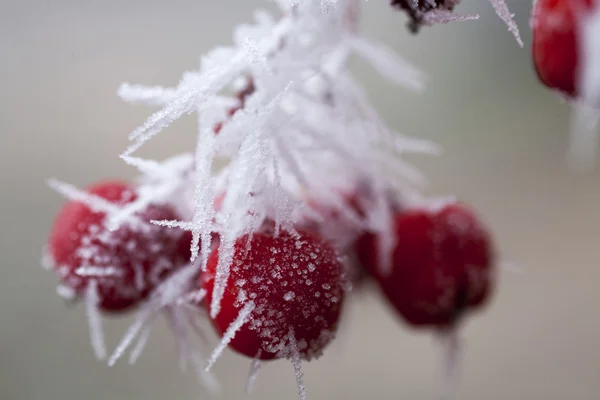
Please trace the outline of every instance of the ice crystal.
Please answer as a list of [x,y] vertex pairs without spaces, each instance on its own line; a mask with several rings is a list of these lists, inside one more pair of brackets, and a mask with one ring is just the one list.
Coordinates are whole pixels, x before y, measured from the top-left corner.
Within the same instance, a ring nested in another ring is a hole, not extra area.
[[497,15],[504,21],[507,26],[509,30],[514,36],[520,46],[523,48],[524,44],[520,36],[519,30],[517,25],[514,19],[514,15],[510,12],[505,0],[489,0],[495,10]]
[[306,388],[304,381],[304,377],[301,366],[301,361],[298,344],[296,341],[295,336],[293,330],[290,330],[289,337],[289,350],[291,357],[291,361],[294,369],[298,391],[299,396],[300,400],[306,400],[307,397]]
[[457,380],[458,370],[460,365],[459,361],[460,353],[460,339],[457,332],[453,330],[451,331],[439,333],[437,338],[442,348],[441,379],[440,398],[442,400],[451,399],[456,390],[455,387]]

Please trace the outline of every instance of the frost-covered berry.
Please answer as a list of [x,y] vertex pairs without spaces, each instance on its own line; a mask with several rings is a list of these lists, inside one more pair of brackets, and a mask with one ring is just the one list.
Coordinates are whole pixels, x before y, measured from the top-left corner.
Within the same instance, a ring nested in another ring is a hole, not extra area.
[[[249,357],[265,360],[280,358],[293,358],[295,350],[301,359],[309,360],[318,357],[335,335],[344,299],[343,280],[343,267],[334,248],[324,240],[312,234],[300,232],[298,236],[282,230],[278,235],[260,232],[240,237],[235,243],[233,260],[219,312],[212,322],[216,330],[233,350]],[[216,249],[210,256],[206,272],[202,274],[202,284],[207,293],[206,306],[211,304],[220,250]]]
[[578,86],[580,77],[581,59],[582,20],[596,4],[596,0],[537,0],[534,4],[531,22],[533,36],[532,48],[533,60],[536,72],[541,82],[550,88],[557,90],[571,97],[578,97],[580,93]]
[[378,262],[377,235],[366,235],[360,240],[358,253],[363,264],[375,277],[388,300],[408,324],[415,326],[431,326],[442,328],[454,326],[467,311],[481,307],[489,299],[494,283],[494,256],[489,233],[472,211],[462,204],[453,203],[438,209],[415,209],[396,214],[395,221],[396,245],[392,254],[392,268],[389,274],[383,273]]
[[[146,297],[168,274],[189,261],[191,234],[175,229],[171,229],[150,224],[149,220],[168,220],[177,219],[178,215],[171,207],[164,205],[151,205],[135,215],[135,220],[126,221],[113,231],[106,228],[106,213],[94,211],[86,204],[75,200],[67,202],[56,218],[50,235],[48,247],[49,255],[59,277],[65,286],[71,289],[78,295],[83,295],[93,281],[96,286],[99,309],[109,312],[124,311],[136,305]],[[109,181],[95,184],[86,191],[117,206],[123,206],[136,200],[137,196],[135,189],[126,183]]]

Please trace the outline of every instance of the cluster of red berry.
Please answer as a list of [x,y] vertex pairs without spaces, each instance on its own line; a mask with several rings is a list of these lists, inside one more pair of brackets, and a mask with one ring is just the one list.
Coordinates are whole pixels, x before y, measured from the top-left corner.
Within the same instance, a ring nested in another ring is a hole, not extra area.
[[[373,232],[357,232],[355,241],[347,251],[356,253],[360,265],[346,265],[339,249],[330,242],[324,233],[332,226],[341,226],[342,214],[314,206],[326,218],[323,223],[306,222],[294,232],[275,229],[275,223],[266,223],[263,229],[237,239],[225,292],[222,298],[220,312],[211,321],[220,336],[232,335],[227,345],[241,354],[264,360],[292,356],[295,350],[302,359],[309,360],[319,355],[335,334],[349,283],[359,284],[367,276],[374,278],[390,303],[407,324],[445,329],[453,327],[467,311],[481,306],[488,299],[493,283],[493,254],[488,233],[470,209],[460,203],[449,203],[436,208],[428,207],[408,209],[397,207],[393,212],[394,247],[389,270],[381,260],[380,237]],[[97,211],[78,201],[71,201],[60,212],[50,235],[49,250],[60,279],[80,296],[93,281],[97,287],[100,309],[110,313],[124,312],[144,301],[152,291],[171,274],[189,262],[191,235],[183,231],[152,225],[149,220],[177,219],[175,209],[168,205],[150,205],[135,215],[137,221],[127,221],[115,230],[107,229],[106,213]],[[91,186],[88,192],[117,206],[136,200],[136,189],[125,183],[108,181]],[[204,307],[209,307],[217,272],[219,249],[217,244],[209,258],[206,271],[195,277],[191,290],[204,289],[207,295],[200,303]],[[363,215],[359,192],[348,196],[350,208]],[[349,274],[353,267],[369,273]]]
[[[155,188],[121,182],[101,182],[74,196],[57,217],[48,242],[48,256],[64,287],[76,298],[85,298],[89,309],[120,314],[138,307],[138,318],[108,361],[112,365],[148,321],[148,315],[165,310],[179,332],[178,307],[192,308],[208,320],[222,340],[202,368],[208,370],[226,347],[257,361],[289,358],[295,366],[300,394],[304,398],[299,361],[317,359],[336,336],[346,297],[369,280],[373,281],[401,319],[410,326],[430,329],[436,332],[453,333],[465,315],[483,306],[490,297],[494,286],[495,256],[490,234],[469,207],[456,201],[430,203],[401,197],[391,181],[377,182],[348,168],[353,185],[332,189],[328,179],[310,188],[303,185],[289,192],[299,200],[301,212],[292,218],[280,218],[279,211],[286,206],[261,193],[258,189],[210,187],[210,195],[194,199],[194,208],[201,209],[203,221],[186,222],[186,200],[177,190],[161,190],[161,197],[148,196]],[[208,139],[226,138],[239,110],[249,108],[260,82],[254,74],[236,89],[235,105],[227,109],[224,119],[206,132]],[[452,10],[454,2],[395,2],[399,6],[416,14],[438,9]],[[232,221],[232,210],[259,222],[238,231],[224,227],[219,221]],[[335,95],[324,88],[321,101],[329,106],[334,106]],[[349,7],[343,18],[354,26],[356,8]],[[242,202],[229,204],[228,195],[236,191]],[[138,162],[137,166],[152,172],[155,164]],[[252,207],[259,201],[267,202],[260,211]],[[339,174],[333,174],[335,184],[343,180]],[[169,181],[169,176],[161,172],[160,179]]]

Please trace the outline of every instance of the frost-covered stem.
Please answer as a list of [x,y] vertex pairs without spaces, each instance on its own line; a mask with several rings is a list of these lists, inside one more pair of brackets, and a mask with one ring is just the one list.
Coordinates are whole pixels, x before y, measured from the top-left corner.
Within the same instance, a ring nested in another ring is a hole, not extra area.
[[441,363],[441,385],[439,397],[440,400],[450,400],[454,394],[458,378],[460,364],[459,359],[461,350],[460,345],[460,340],[457,328],[453,328],[449,331],[440,332],[438,337],[441,347],[442,356]]

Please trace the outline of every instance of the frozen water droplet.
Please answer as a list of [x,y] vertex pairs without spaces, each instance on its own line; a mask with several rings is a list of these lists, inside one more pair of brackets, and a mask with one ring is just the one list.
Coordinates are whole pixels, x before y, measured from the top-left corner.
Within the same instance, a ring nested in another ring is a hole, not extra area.
[[56,288],[56,293],[62,298],[69,302],[71,302],[77,299],[77,292],[70,287],[65,285],[58,285]]
[[292,301],[295,297],[295,293],[291,291],[290,291],[284,294],[284,300],[288,301]]

